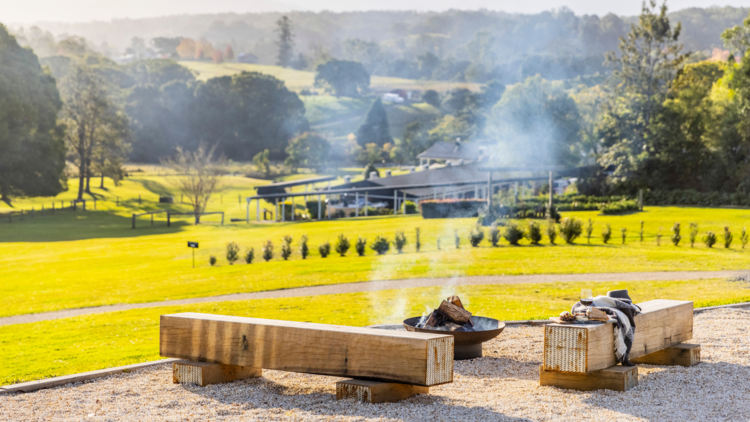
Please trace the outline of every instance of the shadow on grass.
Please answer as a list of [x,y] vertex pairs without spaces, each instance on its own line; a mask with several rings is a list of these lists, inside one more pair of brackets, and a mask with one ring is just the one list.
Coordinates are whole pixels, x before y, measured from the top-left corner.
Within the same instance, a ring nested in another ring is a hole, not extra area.
[[144,216],[137,219],[136,229],[132,229],[132,218],[118,215],[105,211],[58,211],[53,215],[39,215],[33,218],[26,217],[23,221],[15,220],[10,224],[5,221],[0,223],[0,238],[2,242],[42,242],[69,241],[102,238],[119,238],[145,236],[176,233],[191,225],[191,222],[180,220],[172,221],[171,227],[167,227],[166,214],[155,214],[153,227],[149,216]]

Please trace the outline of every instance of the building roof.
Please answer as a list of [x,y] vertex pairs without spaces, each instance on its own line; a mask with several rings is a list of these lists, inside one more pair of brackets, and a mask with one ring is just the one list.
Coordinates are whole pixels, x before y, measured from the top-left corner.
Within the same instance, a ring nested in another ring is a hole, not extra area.
[[297,186],[324,182],[336,180],[338,176],[323,176],[319,177],[306,179],[302,179],[284,182],[274,183],[256,188],[258,195],[284,193],[285,189]]
[[439,142],[434,144],[425,151],[416,156],[418,158],[448,160],[457,160],[461,159],[475,161],[487,155],[489,148],[487,144],[472,143],[456,141],[457,142]]

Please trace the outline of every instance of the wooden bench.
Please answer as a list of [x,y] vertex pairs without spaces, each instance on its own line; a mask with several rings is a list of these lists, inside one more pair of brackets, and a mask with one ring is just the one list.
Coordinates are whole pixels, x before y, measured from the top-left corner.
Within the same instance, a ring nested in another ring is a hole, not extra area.
[[[260,376],[265,369],[363,379],[376,382],[359,384],[358,388],[342,389],[339,398],[359,398],[362,394],[346,395],[345,391],[360,391],[364,388],[375,392],[375,397],[398,398],[425,392],[426,387],[453,382],[453,336],[342,326],[193,313],[161,315],[160,328],[160,355],[188,360],[175,364],[175,382],[191,379],[195,384],[204,385]],[[386,390],[397,391],[391,394]]]
[[[543,364],[540,369],[540,384],[580,390],[590,390],[603,388],[624,391],[637,385],[637,367],[615,367],[617,360],[614,351],[614,324],[550,324],[545,327]],[[700,346],[682,344],[693,337],[693,302],[660,299],[639,304],[643,312],[635,317],[635,335],[630,354],[631,361],[635,363],[667,364],[671,362],[678,365],[691,366],[700,362]]]

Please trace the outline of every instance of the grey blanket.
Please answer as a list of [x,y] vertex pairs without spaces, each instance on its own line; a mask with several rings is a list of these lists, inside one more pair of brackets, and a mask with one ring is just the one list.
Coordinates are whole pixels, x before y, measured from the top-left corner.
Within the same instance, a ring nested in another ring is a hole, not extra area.
[[[633,343],[635,330],[634,316],[639,314],[641,311],[639,307],[627,301],[617,299],[605,296],[598,296],[594,298],[592,306],[603,311],[616,319],[614,348],[617,359],[621,363],[630,364],[628,358]],[[572,308],[572,313],[581,312],[585,313],[588,307],[578,302]]]

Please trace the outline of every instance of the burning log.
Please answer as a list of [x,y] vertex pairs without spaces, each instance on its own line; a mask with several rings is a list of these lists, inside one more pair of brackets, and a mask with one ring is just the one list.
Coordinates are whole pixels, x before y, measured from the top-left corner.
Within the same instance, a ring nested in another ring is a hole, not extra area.
[[454,295],[448,298],[447,301],[463,309],[465,309],[459,297]]
[[438,329],[444,329],[448,331],[473,331],[473,323],[471,319],[472,314],[468,311],[464,309],[458,296],[450,296],[447,301],[443,300],[438,308],[431,313],[422,326],[423,328]]
[[460,325],[464,325],[471,320],[471,313],[467,311],[462,307],[460,307],[450,302],[446,301],[442,301],[437,311],[446,319],[451,321]]

